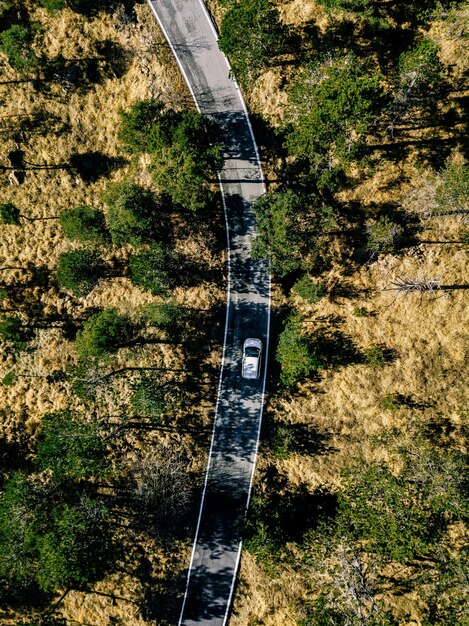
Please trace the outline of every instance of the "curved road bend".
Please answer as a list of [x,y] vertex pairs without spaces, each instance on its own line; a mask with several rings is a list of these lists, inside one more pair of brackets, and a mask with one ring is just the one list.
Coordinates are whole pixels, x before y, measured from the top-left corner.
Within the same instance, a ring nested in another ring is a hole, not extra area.
[[[229,255],[228,297],[224,347],[218,399],[205,485],[179,624],[186,626],[221,626],[227,622],[241,549],[239,528],[248,504],[257,451],[262,411],[269,334],[270,284],[267,262],[251,260],[251,240],[255,230],[255,219],[250,205],[265,192],[257,149],[242,97],[236,85],[229,77],[228,63],[218,47],[215,29],[201,0],[148,0],[155,16],[174,53],[200,112],[216,120],[221,125],[225,147],[225,164],[219,175],[225,207]],[[242,343],[249,336],[261,338],[264,344],[263,367],[259,381],[244,381],[240,374]]]

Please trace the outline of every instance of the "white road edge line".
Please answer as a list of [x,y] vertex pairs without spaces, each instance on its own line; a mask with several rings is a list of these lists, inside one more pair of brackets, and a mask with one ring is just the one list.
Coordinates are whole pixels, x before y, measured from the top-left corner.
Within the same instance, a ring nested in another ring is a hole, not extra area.
[[186,587],[179,619],[178,626],[181,626],[188,592],[194,558],[198,537],[208,481],[211,466],[213,445],[214,445],[218,413],[218,409],[220,401],[221,389],[224,369],[226,346],[226,341],[228,330],[228,322],[230,310],[231,292],[231,261],[230,257],[231,253],[228,218],[227,215],[227,209],[220,175],[218,174],[219,185],[220,187],[225,221],[227,244],[227,297],[224,336],[222,356],[217,397],[211,441],[209,452],[204,484],[194,540],[192,550],[190,562],[187,576]]
[[[221,387],[224,368],[231,294],[231,252],[226,203],[221,176],[218,174],[219,185],[223,204],[227,242],[227,299],[222,357],[215,414],[204,485],[194,540],[192,549],[185,590],[178,626],[181,626],[186,602],[194,557],[197,543],[211,463],[212,451],[214,443]],[[254,469],[257,461],[264,403],[270,333],[271,295],[271,278],[269,272],[268,311],[266,346],[262,396],[256,445],[254,459]],[[170,47],[191,94],[197,109],[201,113],[200,107],[187,75],[166,30],[161,22],[154,6],[151,0],[147,0],[160,28],[164,35]],[[259,153],[248,111],[244,99],[237,83],[233,80],[247,121],[256,156],[260,178],[264,193],[267,192]],[[228,618],[235,586],[242,548],[242,539],[239,545],[229,597],[223,623],[224,626]],[[218,34],[211,17],[203,0],[199,0],[216,39],[218,42]],[[254,476],[254,471],[252,471],[245,510],[247,511],[250,501]],[[223,54],[230,73],[231,67],[227,57]]]

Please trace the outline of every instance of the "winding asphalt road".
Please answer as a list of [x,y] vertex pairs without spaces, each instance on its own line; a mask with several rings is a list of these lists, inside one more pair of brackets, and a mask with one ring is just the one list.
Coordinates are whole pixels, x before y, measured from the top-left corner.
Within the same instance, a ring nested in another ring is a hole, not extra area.
[[[236,83],[230,78],[227,60],[218,48],[216,31],[202,0],[148,0],[154,14],[173,51],[199,111],[217,121],[221,125],[225,151],[225,164],[219,175],[225,210],[229,256],[228,265],[228,291],[224,349],[214,427],[205,484],[179,625],[220,626],[227,623],[241,550],[240,526],[248,505],[257,453],[265,384],[270,312],[270,281],[268,263],[251,259],[251,244],[255,231],[255,220],[251,204],[265,192],[257,148],[243,100]],[[248,381],[241,378],[241,357],[243,340],[248,337],[260,337],[264,344],[263,367],[260,380]]]

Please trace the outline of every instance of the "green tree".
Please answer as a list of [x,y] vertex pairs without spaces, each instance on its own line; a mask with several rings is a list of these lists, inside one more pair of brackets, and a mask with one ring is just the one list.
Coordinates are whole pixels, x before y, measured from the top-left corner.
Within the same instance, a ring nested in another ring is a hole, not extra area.
[[84,495],[78,504],[67,504],[54,508],[51,513],[49,526],[37,540],[38,557],[36,579],[41,588],[47,592],[73,585],[80,587],[101,578],[114,558],[115,552],[112,548],[107,518],[108,512],[105,506]]
[[40,482],[22,472],[15,472],[5,485],[3,496],[0,502],[0,578],[28,587],[34,579],[36,571],[35,558],[36,544],[40,530],[37,526],[42,514],[42,506],[44,490]]
[[421,96],[428,97],[430,92],[438,89],[441,83],[444,67],[439,58],[439,47],[434,41],[425,38],[416,43],[414,47],[400,56],[398,66],[398,83],[400,88],[405,90],[408,96],[411,94],[417,94]]
[[458,452],[438,452],[417,441],[414,449],[402,450],[399,455],[402,468],[399,473],[391,472],[386,464],[360,462],[345,472],[345,490],[339,497],[339,516],[342,524],[351,529],[356,538],[366,540],[367,550],[381,554],[395,561],[403,563],[433,554],[449,524],[460,519],[467,519],[469,502],[467,486],[466,457]]
[[292,288],[292,291],[308,302],[312,304],[319,302],[324,297],[326,290],[324,284],[315,281],[308,275],[306,274],[296,281]]
[[[129,112],[121,111],[121,122],[119,132],[119,139],[125,146],[129,152],[136,153],[151,153],[156,144],[160,144],[167,145],[171,143],[171,132],[172,126],[177,123],[174,118],[176,114],[174,111],[169,112],[165,110],[165,105],[157,100],[152,99],[135,102]],[[163,134],[163,139],[153,138],[153,136]]]
[[84,360],[90,357],[101,358],[115,352],[122,346],[128,343],[134,339],[136,330],[136,326],[126,316],[121,316],[115,308],[109,308],[93,315],[85,322],[82,330],[77,333],[76,343],[76,347],[79,357]]
[[401,243],[404,232],[404,230],[402,226],[392,221],[386,216],[381,216],[367,227],[367,233],[368,237],[367,248],[374,255],[387,252],[389,253],[397,250],[400,243]]
[[233,4],[223,17],[220,30],[219,45],[222,51],[229,57],[234,74],[243,86],[247,86],[258,77],[263,68],[271,64],[273,57],[285,51],[288,32],[280,22],[278,10],[267,0],[242,0]]
[[22,73],[27,73],[37,70],[40,66],[40,61],[33,51],[32,46],[33,40],[38,30],[37,26],[29,29],[17,24],[0,33],[0,49],[7,57],[12,68]]
[[48,12],[53,14],[54,13],[63,9],[66,5],[66,1],[64,0],[40,0],[40,5],[48,10]]
[[107,466],[106,459],[106,446],[96,421],[89,422],[79,419],[68,410],[64,410],[54,413],[45,414],[42,418],[41,438],[38,445],[37,459],[39,466],[42,470],[50,469],[53,473],[54,478],[58,480],[68,479],[79,480],[93,476],[101,476],[105,471]]
[[161,151],[153,153],[151,172],[153,179],[158,187],[170,195],[174,203],[195,212],[204,209],[211,200],[212,194],[208,186],[210,176],[201,163],[198,154],[192,150],[183,150],[177,145],[163,147]]
[[159,199],[150,191],[140,186],[128,182],[116,183],[108,188],[104,198],[108,206],[108,226],[113,243],[118,244],[130,243],[136,246],[151,240],[157,236],[156,229],[157,219],[162,208],[159,204]]
[[332,214],[332,209],[322,203],[315,195],[304,195],[291,190],[283,191],[269,192],[258,199],[253,206],[256,216],[258,233],[253,245],[253,258],[269,258],[274,274],[283,277],[290,273],[299,269],[316,270],[327,262],[327,251],[324,246],[328,240],[336,234],[332,229],[336,224]]
[[151,172],[157,186],[171,197],[175,203],[195,211],[204,207],[211,197],[208,185],[213,179],[223,162],[223,147],[219,140],[219,129],[215,124],[195,111],[188,110],[178,111],[166,109],[162,103],[154,100],[145,100],[135,104],[129,112],[122,114],[120,137],[128,150],[135,153],[144,152],[152,155]]
[[184,325],[187,315],[184,308],[171,302],[167,301],[158,303],[149,303],[142,308],[142,314],[147,324],[155,327],[165,332],[169,339],[175,341],[180,339],[184,329]]
[[282,277],[304,266],[304,260],[301,247],[302,238],[301,231],[305,229],[302,224],[301,215],[303,211],[304,201],[300,195],[290,190],[283,192],[270,192],[260,197],[254,204],[254,209],[256,216],[258,234],[253,246],[253,258],[269,258],[273,272]]
[[0,206],[0,222],[6,224],[17,225],[21,225],[21,219],[24,219],[30,222],[57,219],[56,216],[46,217],[33,217],[23,214],[14,204],[10,203],[2,203]]
[[280,379],[283,384],[288,387],[292,387],[314,371],[321,367],[321,361],[312,348],[310,342],[302,336],[301,322],[301,318],[297,316],[290,316],[286,322],[284,330],[280,335],[276,353],[276,358],[281,368]]
[[309,162],[313,172],[319,177],[327,175],[328,170],[343,166],[362,155],[364,148],[364,139],[371,123],[377,118],[385,103],[385,95],[381,84],[382,78],[378,72],[371,73],[351,54],[326,65],[310,64],[303,69],[297,80],[293,82],[289,96],[291,129],[287,136],[287,147],[291,154]]
[[172,270],[173,262],[172,255],[160,246],[154,245],[151,249],[142,251],[129,256],[129,269],[131,282],[139,287],[156,295],[162,295],[167,293],[174,285],[174,279]]
[[60,215],[59,220],[65,236],[69,239],[85,242],[99,243],[105,241],[108,235],[105,222],[104,214],[98,209],[86,205],[82,205],[65,211]]
[[57,279],[61,287],[71,291],[73,295],[80,297],[88,294],[98,283],[105,276],[106,266],[100,255],[90,250],[84,249],[78,249],[63,253],[59,256],[57,270]]

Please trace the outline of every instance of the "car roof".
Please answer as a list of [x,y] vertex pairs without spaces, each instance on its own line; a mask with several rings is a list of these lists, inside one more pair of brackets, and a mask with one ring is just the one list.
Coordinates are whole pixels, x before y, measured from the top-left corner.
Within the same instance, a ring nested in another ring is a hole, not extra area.
[[262,343],[260,339],[254,338],[247,338],[244,342],[243,347],[244,349],[248,347],[256,347],[260,349],[262,348]]

